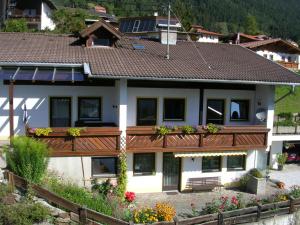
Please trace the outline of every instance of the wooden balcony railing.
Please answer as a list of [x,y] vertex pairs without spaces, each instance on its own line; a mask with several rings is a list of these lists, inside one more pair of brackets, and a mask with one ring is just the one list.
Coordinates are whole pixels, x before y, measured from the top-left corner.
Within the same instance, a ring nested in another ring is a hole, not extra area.
[[51,150],[51,156],[55,157],[72,156],[117,156],[120,152],[120,130],[116,127],[105,127],[95,128],[89,127],[82,130],[80,136],[73,137],[68,134],[67,131],[68,128],[52,128],[53,132],[52,132],[47,136],[36,136],[34,133],[34,128],[27,128],[27,135],[34,137],[47,143]]
[[298,67],[298,63],[294,62],[289,62],[281,61],[276,62],[278,63],[286,68],[291,69],[296,69],[297,71]]
[[182,132],[173,132],[163,136],[158,135],[154,127],[129,127],[127,130],[127,137],[126,146],[127,152],[140,152],[155,151],[172,152],[205,151],[238,150],[265,149],[267,145],[267,140],[269,129],[262,126],[237,126],[233,127],[225,126],[218,132],[214,134],[209,133],[201,127],[198,127],[196,132],[192,134],[182,134]]

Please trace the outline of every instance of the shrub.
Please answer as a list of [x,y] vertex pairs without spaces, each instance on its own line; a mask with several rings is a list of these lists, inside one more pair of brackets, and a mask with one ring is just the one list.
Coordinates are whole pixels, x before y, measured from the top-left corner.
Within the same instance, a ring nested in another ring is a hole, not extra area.
[[196,132],[196,129],[194,127],[187,125],[186,126],[182,126],[181,129],[184,134],[191,134]]
[[277,116],[281,118],[284,118],[286,120],[290,120],[290,122],[293,118],[293,114],[290,112],[281,112],[283,113],[279,113]]
[[133,221],[134,223],[149,224],[156,222],[158,222],[158,219],[156,211],[152,208],[141,208],[143,209],[135,210],[133,213]]
[[166,221],[171,222],[175,216],[176,214],[176,212],[173,206],[172,206],[168,203],[157,203],[155,207],[155,212],[156,210],[158,220],[161,221]]
[[206,203],[206,205],[203,209],[203,211],[207,214],[218,213],[216,212],[222,211],[222,212],[234,210],[244,208],[245,206],[243,202],[242,201],[242,195],[238,194],[237,196],[232,196],[234,197],[230,198],[227,196],[223,196],[218,199],[214,199],[212,202],[208,203]]
[[209,133],[214,134],[218,132],[220,131],[218,130],[222,129],[218,126],[212,123],[208,123],[205,127],[204,125],[204,129],[208,131]]
[[48,136],[49,134],[50,133],[54,131],[50,128],[36,128],[34,131],[35,135],[38,136]]
[[28,180],[34,183],[39,183],[41,180],[47,169],[49,152],[47,145],[44,143],[29,137],[15,137],[12,142],[12,146],[13,150],[11,150],[7,147],[5,151],[7,159],[7,164],[9,169],[16,174],[23,177]]
[[0,205],[0,224],[11,225],[31,225],[35,223],[39,223],[44,221],[50,217],[50,210],[39,203],[31,203],[24,201],[26,202],[22,202],[11,205]]
[[106,196],[110,193],[113,193],[115,191],[115,187],[111,181],[112,180],[108,179],[107,180],[101,183],[96,183],[92,186],[92,190],[95,191],[96,191],[100,194],[104,194],[102,195]]
[[253,176],[254,177],[259,178],[263,178],[263,176],[261,172],[257,169],[253,168],[255,169],[251,169],[249,172],[249,174]]
[[286,153],[278,153],[276,156],[276,161],[277,161],[279,165],[284,165],[286,163],[288,156],[288,154]]
[[156,130],[157,134],[161,135],[162,136],[169,134],[172,130],[172,129],[166,126],[159,126],[161,127],[157,127]]
[[290,196],[294,197],[295,198],[300,198],[300,186],[294,185],[296,186],[292,186],[290,192]]

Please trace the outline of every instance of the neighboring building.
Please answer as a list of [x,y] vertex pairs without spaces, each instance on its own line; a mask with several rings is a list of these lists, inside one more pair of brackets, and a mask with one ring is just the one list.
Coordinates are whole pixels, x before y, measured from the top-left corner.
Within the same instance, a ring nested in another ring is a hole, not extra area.
[[272,39],[250,42],[246,43],[242,43],[241,46],[248,48],[260,55],[273,61],[276,62],[289,69],[296,70],[300,70],[300,49],[297,44],[284,40],[278,38],[276,39]]
[[192,25],[192,27],[190,31],[190,35],[192,40],[199,42],[208,43],[218,43],[219,41],[219,37],[223,35],[222,34],[206,30],[205,30],[203,26],[197,25]]
[[4,15],[5,19],[16,19],[25,18],[28,23],[28,27],[31,29],[43,30],[48,29],[52,30],[56,27],[51,18],[51,17],[53,10],[56,10],[56,6],[50,1],[52,0],[31,0],[33,1],[25,0],[5,0],[3,1],[7,1],[6,10],[6,15]]
[[[110,23],[112,25],[117,29],[119,26],[118,21],[115,15],[114,15],[107,13],[107,11],[105,7],[98,5],[97,4],[94,8],[90,9],[90,12],[106,22]],[[88,26],[94,23],[95,22],[100,21],[96,19],[88,19],[85,21]]]
[[[238,45],[188,42],[180,41],[170,47],[170,60],[165,59],[166,46],[156,41],[129,38],[121,35],[108,24],[101,21],[82,31],[80,39],[73,36],[29,33],[0,33],[0,79],[4,81],[0,83],[0,138],[5,140],[14,135],[34,135],[34,127],[52,127],[53,132],[41,139],[46,141],[52,149],[49,167],[81,184],[84,180],[88,183],[94,178],[103,179],[116,177],[118,156],[122,151],[126,151],[127,159],[128,191],[143,192],[160,192],[164,190],[189,190],[190,178],[213,177],[220,177],[222,184],[234,181],[251,168],[265,169],[267,163],[268,151],[272,141],[272,135],[274,111],[274,90],[276,85],[300,85],[300,76]],[[184,134],[178,129],[164,136],[158,135],[155,127],[160,125],[175,126],[191,125],[196,128],[196,133]],[[67,133],[67,127],[86,127],[79,137],[70,137]],[[211,123],[220,125],[221,130],[214,134],[208,132],[204,125]],[[26,130],[23,120],[26,114],[26,123],[30,128]],[[257,113],[264,115],[257,117]]]

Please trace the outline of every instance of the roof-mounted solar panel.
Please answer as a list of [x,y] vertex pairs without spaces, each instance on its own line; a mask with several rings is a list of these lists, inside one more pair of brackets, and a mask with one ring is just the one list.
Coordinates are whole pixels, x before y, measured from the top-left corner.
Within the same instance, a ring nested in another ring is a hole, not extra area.
[[145,46],[141,44],[132,44],[134,50],[144,50],[145,48]]

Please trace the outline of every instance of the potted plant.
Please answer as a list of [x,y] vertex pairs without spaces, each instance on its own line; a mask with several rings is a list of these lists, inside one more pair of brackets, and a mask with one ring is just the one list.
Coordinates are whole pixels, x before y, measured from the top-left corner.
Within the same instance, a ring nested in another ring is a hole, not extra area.
[[278,170],[281,171],[283,170],[283,167],[286,162],[288,157],[287,153],[278,153],[276,156],[276,160],[278,164]]
[[254,194],[261,195],[265,194],[266,184],[266,180],[263,176],[261,172],[257,169],[251,169],[247,175],[248,176],[247,185],[247,192],[253,193]]

